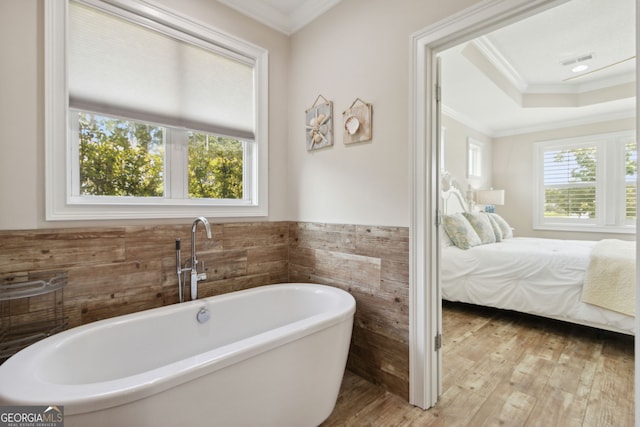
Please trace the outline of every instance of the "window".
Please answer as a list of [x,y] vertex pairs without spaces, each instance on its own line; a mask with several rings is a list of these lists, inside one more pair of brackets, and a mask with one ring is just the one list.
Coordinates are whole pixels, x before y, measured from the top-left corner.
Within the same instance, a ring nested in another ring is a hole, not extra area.
[[568,140],[543,142],[536,144],[536,190],[534,194],[534,228],[546,229],[616,232],[635,232],[637,159],[635,136],[633,132],[618,133],[585,137]]
[[477,141],[471,138],[468,138],[467,147],[468,151],[467,156],[467,178],[482,178],[482,158],[483,144],[479,141]]
[[69,0],[65,2],[47,2],[45,12],[47,28],[45,135],[47,150],[47,220],[185,217],[196,215],[235,217],[242,216],[265,216],[267,212],[267,51],[148,3],[135,0]]

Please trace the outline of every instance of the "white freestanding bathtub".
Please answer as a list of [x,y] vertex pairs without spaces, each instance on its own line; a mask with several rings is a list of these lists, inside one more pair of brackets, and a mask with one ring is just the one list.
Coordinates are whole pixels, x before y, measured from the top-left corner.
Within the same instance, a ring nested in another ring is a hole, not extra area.
[[335,404],[344,371],[351,337],[355,300],[350,294],[337,288],[313,284],[277,284],[163,307],[100,321],[74,328],[40,341],[16,354],[0,366],[0,405],[64,405],[64,426],[296,426],[317,426],[330,415]]

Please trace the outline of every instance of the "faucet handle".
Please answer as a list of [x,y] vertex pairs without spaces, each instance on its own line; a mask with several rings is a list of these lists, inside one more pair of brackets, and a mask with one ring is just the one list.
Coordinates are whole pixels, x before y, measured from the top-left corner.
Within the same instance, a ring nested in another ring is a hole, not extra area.
[[[196,268],[197,278],[198,281],[206,280],[207,276],[205,267],[204,262],[204,260],[198,260]],[[198,274],[198,270],[202,272]],[[198,266],[201,268],[197,268]]]

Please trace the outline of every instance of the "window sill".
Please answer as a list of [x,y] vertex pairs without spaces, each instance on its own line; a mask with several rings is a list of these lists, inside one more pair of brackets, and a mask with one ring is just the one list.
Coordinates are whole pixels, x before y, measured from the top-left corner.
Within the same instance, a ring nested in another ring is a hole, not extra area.
[[589,224],[590,225],[566,224],[545,224],[541,225],[534,225],[532,230],[559,231],[575,232],[596,233],[625,234],[636,234],[636,230],[635,226],[601,226]]
[[67,205],[58,210],[47,209],[46,221],[102,220],[135,219],[158,219],[189,218],[195,215],[201,215],[212,218],[231,218],[268,217],[268,208],[264,206],[216,206],[196,205],[192,204],[179,206],[157,205],[136,206],[126,205]]

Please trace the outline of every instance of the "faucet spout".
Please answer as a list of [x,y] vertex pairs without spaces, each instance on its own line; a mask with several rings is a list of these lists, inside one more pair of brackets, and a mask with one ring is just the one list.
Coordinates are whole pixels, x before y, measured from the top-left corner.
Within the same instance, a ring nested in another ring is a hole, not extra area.
[[197,228],[198,223],[202,223],[204,225],[208,239],[211,239],[211,232],[210,225],[208,221],[205,217],[201,216],[195,219],[192,225],[192,236],[194,236]]
[[197,292],[198,288],[197,285],[198,281],[206,279],[206,273],[198,274],[197,269],[198,262],[196,252],[196,232],[198,223],[202,223],[205,227],[207,238],[211,240],[211,231],[209,222],[205,217],[201,216],[195,219],[192,225],[191,242],[191,299],[193,300],[197,299]]

